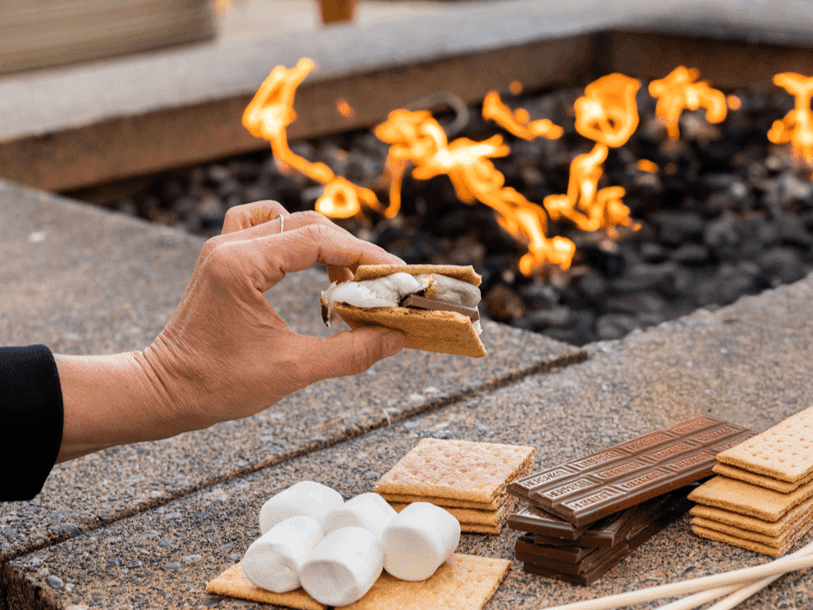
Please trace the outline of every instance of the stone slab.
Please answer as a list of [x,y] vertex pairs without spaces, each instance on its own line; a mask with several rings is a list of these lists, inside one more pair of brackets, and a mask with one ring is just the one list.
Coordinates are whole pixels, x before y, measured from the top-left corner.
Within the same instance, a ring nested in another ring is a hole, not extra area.
[[[482,338],[491,355],[476,361],[461,357],[406,350],[358,376],[320,382],[300,391],[253,417],[156,442],[116,447],[56,466],[43,491],[32,501],[0,505],[0,561],[99,525],[158,506],[190,492],[343,440],[466,396],[479,394],[528,374],[582,358],[583,351],[538,335],[486,321]],[[189,280],[203,239],[0,181],[0,345],[46,344],[60,354],[103,354],[145,348],[169,320]],[[329,336],[320,316],[319,290],[330,285],[325,272],[313,269],[289,276],[266,296],[295,331],[314,336]]]
[[[813,323],[808,312],[813,292],[813,276],[802,281],[742,300],[716,312],[705,311],[634,334],[621,341],[593,344],[589,360],[553,371],[532,375],[482,396],[466,399],[299,458],[224,482],[181,499],[9,561],[2,577],[12,605],[39,602],[46,608],[64,607],[70,603],[114,607],[178,607],[267,608],[205,594],[204,584],[240,557],[258,533],[257,518],[261,505],[269,496],[302,479],[316,480],[336,488],[346,498],[372,490],[375,482],[424,436],[531,445],[537,448],[537,468],[547,467],[700,414],[711,414],[760,431],[813,403],[813,388],[809,383],[809,363],[813,357]],[[524,574],[518,561],[486,608],[490,610],[512,610],[519,607],[542,608],[764,563],[761,555],[695,537],[685,516],[642,546],[593,586],[579,587]],[[804,573],[782,579],[740,606],[746,609],[776,607],[790,599],[800,608],[813,606],[813,577]],[[498,536],[463,534],[461,552],[511,559],[516,532],[506,529]],[[64,589],[58,590],[48,584],[48,577],[59,577]]]

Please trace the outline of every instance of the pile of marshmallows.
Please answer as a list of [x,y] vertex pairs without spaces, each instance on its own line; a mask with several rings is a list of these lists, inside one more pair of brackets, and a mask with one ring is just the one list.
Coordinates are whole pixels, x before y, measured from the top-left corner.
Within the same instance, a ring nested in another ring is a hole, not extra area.
[[417,581],[429,578],[451,555],[458,546],[461,530],[458,520],[442,508],[425,502],[414,502],[398,513],[377,493],[366,493],[355,497],[345,503],[338,492],[322,484],[310,481],[302,481],[277,494],[265,503],[260,512],[261,537],[251,544],[243,559],[243,571],[256,586],[278,593],[287,592],[301,587],[318,602],[330,606],[343,606],[356,601],[366,594],[384,570],[402,580]]

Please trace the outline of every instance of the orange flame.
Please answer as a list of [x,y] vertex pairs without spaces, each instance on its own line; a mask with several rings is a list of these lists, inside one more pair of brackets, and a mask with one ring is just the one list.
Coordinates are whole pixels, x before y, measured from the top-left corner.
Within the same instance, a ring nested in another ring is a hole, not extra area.
[[795,97],[795,109],[791,111],[781,120],[775,121],[768,134],[769,141],[777,144],[790,142],[794,154],[804,159],[809,163],[813,163],[813,114],[811,110],[811,97],[813,97],[813,77],[807,77],[794,73],[781,73],[774,76],[773,82]]
[[516,95],[520,95],[524,89],[522,83],[517,80],[513,80],[509,85],[509,90],[511,94]]
[[577,99],[574,105],[576,113],[576,129],[582,136],[609,147],[619,147],[625,144],[637,128],[639,120],[635,97],[641,81],[618,73],[614,73],[603,77],[586,86],[584,96]]
[[731,94],[726,97],[727,104],[729,109],[734,110],[738,110],[742,107],[742,102],[738,96]]
[[562,217],[572,220],[581,230],[594,231],[603,228],[611,235],[615,235],[617,225],[637,227],[629,217],[630,209],[621,201],[626,192],[623,187],[613,186],[598,190],[597,185],[603,173],[601,165],[607,158],[609,148],[624,145],[636,128],[639,121],[635,96],[640,84],[638,80],[616,73],[601,78],[585,87],[585,96],[578,98],[574,105],[576,112],[576,128],[580,134],[597,142],[591,152],[577,156],[571,163],[567,194],[561,195],[550,195],[543,200],[543,205],[554,221]]
[[563,237],[547,238],[546,233],[546,215],[541,207],[528,201],[514,189],[504,186],[504,177],[494,166],[490,158],[506,156],[510,151],[498,134],[482,142],[475,142],[467,138],[459,138],[448,144],[446,135],[439,123],[426,111],[397,110],[390,113],[387,120],[375,129],[376,137],[391,145],[387,163],[393,176],[389,207],[384,211],[387,218],[397,215],[400,198],[395,191],[408,161],[415,165],[412,174],[415,179],[427,179],[441,175],[448,175],[459,198],[468,204],[478,200],[499,212],[498,222],[517,239],[527,242],[529,251],[519,261],[520,272],[527,275],[547,263],[555,264],[565,269],[569,268],[575,249],[573,242]]
[[294,68],[288,69],[281,65],[274,68],[262,84],[244,112],[242,122],[252,135],[269,140],[275,160],[281,168],[288,167],[296,169],[315,181],[327,185],[324,193],[317,201],[317,209],[333,210],[336,217],[349,217],[360,211],[360,202],[374,208],[381,207],[372,191],[359,187],[336,175],[325,163],[312,163],[292,152],[288,146],[286,128],[297,118],[293,107],[295,92],[298,86],[315,67],[315,63],[308,58],[301,58]]
[[663,79],[652,81],[649,86],[649,93],[658,100],[656,107],[656,114],[667,127],[668,138],[676,141],[679,137],[678,119],[684,109],[696,110],[701,107],[706,108],[706,119],[712,123],[718,123],[725,119],[727,112],[726,97],[721,91],[711,88],[707,81],[695,82],[699,76],[699,71],[695,69],[688,69],[684,66],[679,66]]
[[504,105],[496,91],[492,91],[486,95],[483,104],[482,115],[485,120],[492,120],[511,133],[516,136],[529,141],[539,137],[545,137],[551,139],[556,139],[562,136],[564,130],[547,119],[541,119],[530,122],[527,110],[521,108],[512,113],[510,109]]

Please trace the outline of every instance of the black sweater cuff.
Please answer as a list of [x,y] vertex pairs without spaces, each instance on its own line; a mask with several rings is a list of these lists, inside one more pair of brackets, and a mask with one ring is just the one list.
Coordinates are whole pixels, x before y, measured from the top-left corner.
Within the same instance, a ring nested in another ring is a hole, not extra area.
[[63,398],[56,363],[50,350],[42,345],[0,348],[0,464],[4,472],[0,480],[0,501],[30,500],[39,493],[56,461],[62,440],[63,426]]

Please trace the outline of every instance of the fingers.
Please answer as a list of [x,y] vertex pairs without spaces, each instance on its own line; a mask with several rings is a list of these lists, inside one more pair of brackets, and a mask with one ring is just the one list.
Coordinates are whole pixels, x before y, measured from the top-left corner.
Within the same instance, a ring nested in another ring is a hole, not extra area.
[[227,210],[222,229],[221,234],[226,234],[251,228],[267,222],[279,216],[289,216],[290,214],[280,203],[272,200],[265,200],[231,207]]
[[265,276],[278,282],[286,273],[307,269],[316,263],[356,269],[360,264],[399,264],[403,262],[375,244],[359,239],[337,227],[312,224],[284,234],[258,240],[256,252],[259,256],[254,263],[264,267]]
[[321,339],[310,337],[300,337],[305,340],[304,353],[301,362],[309,364],[304,372],[308,384],[329,378],[359,374],[379,360],[397,353],[405,346],[405,336],[399,331],[382,328],[361,328],[351,331],[343,331],[329,338]]
[[225,277],[234,277],[235,273],[248,273],[253,281],[254,288],[264,292],[285,277],[286,273],[304,270],[317,263],[342,267],[356,268],[359,264],[402,264],[401,259],[389,254],[379,246],[359,239],[334,225],[309,224],[288,232],[286,220],[286,231],[281,234],[274,234],[247,240],[224,242],[210,252],[211,263]]

